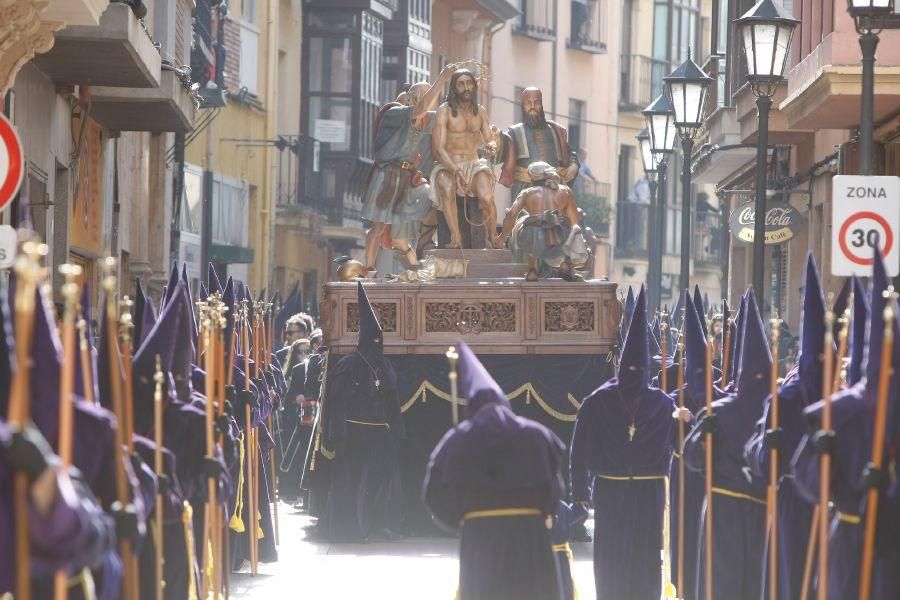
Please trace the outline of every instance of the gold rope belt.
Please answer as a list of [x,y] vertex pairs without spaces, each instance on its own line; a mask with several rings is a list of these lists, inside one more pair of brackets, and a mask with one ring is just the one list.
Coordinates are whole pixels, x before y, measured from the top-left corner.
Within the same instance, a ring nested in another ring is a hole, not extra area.
[[377,427],[384,427],[390,429],[389,424],[384,422],[372,422],[350,419],[346,419],[346,422],[361,425]]
[[673,457],[676,459],[681,459],[682,456],[680,452],[674,451],[673,452]]
[[713,487],[711,492],[723,495],[756,503],[762,505],[766,505],[766,501],[762,499],[746,494],[726,489],[725,488]]
[[839,512],[836,513],[838,520],[848,524],[859,525],[861,522],[861,515],[848,514],[837,511]]
[[659,475],[637,476],[622,476],[604,475],[596,475],[596,477],[607,480],[616,481],[638,481],[661,480],[665,480],[667,476]]
[[473,511],[468,512],[463,516],[463,520],[467,520],[479,518],[511,517],[520,516],[540,516],[543,514],[540,510],[532,508],[502,508],[498,509],[492,509]]
[[569,543],[567,542],[560,544],[556,544],[551,547],[554,552],[562,552],[571,553],[571,549]]

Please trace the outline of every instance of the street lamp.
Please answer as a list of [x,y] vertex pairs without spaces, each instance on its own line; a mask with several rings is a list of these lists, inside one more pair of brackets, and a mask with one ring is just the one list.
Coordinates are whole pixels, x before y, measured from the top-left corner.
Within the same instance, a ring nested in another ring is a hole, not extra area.
[[661,282],[661,278],[657,276],[655,265],[656,248],[659,244],[659,234],[655,229],[659,208],[657,200],[657,183],[656,176],[659,167],[657,155],[653,153],[649,131],[645,128],[636,137],[644,173],[647,179],[650,193],[650,212],[648,220],[648,261],[647,284],[649,299],[649,305],[652,310],[656,310],[658,305],[656,298]]
[[862,84],[860,126],[860,175],[871,176],[873,170],[872,159],[874,147],[873,141],[874,133],[874,72],[875,54],[879,41],[878,32],[883,25],[882,19],[891,15],[894,10],[894,0],[848,0],[848,11],[854,20],[862,53]]
[[[661,93],[642,113],[646,119],[649,146],[652,162],[648,162],[642,145],[642,158],[645,168],[649,165],[654,165],[656,170],[656,208],[653,217],[654,225],[651,236],[650,256],[648,263],[648,282],[650,305],[656,309],[661,306],[662,262],[665,241],[666,197],[667,186],[666,179],[668,156],[673,152],[675,141],[674,111],[667,95]],[[651,193],[655,190],[651,186]]]
[[680,289],[689,285],[691,230],[691,158],[696,132],[703,122],[704,106],[713,80],[692,60],[689,48],[687,59],[668,76],[663,78],[666,93],[674,110],[674,123],[682,142],[683,161],[682,170],[682,213],[680,271]]
[[773,97],[779,84],[783,82],[793,33],[799,22],[792,17],[777,0],[761,0],[736,21],[739,36],[743,41],[743,49],[748,71],[747,78],[756,100],[759,121],[757,145],[754,235],[753,247],[752,282],[758,305],[763,306],[765,262],[765,232],[769,114]]

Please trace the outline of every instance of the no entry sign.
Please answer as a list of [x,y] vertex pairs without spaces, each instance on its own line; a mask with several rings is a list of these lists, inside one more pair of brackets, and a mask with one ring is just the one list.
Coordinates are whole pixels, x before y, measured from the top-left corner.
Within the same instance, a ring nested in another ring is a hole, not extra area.
[[900,178],[891,176],[835,176],[833,180],[832,241],[832,274],[838,276],[870,276],[875,248],[879,248],[884,256],[889,276],[896,276],[900,269]]
[[24,162],[21,142],[13,126],[4,115],[0,114],[0,210],[17,194],[24,176]]

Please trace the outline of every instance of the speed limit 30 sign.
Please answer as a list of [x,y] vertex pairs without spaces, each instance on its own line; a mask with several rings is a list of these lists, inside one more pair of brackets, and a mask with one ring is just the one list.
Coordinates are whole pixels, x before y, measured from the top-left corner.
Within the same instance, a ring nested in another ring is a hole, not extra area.
[[896,276],[900,271],[900,209],[900,178],[891,176],[850,176],[840,175],[833,178],[832,227],[832,274],[836,276],[870,276],[875,247],[881,250],[889,276]]

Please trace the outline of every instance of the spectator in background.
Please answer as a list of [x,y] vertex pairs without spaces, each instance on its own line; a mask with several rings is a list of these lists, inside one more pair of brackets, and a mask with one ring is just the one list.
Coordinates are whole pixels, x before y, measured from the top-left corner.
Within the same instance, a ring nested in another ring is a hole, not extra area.
[[276,356],[282,365],[285,365],[285,376],[288,376],[289,372],[286,359],[289,351],[294,342],[304,338],[308,338],[314,327],[313,319],[305,313],[298,313],[291,316],[285,324],[284,342],[284,346],[276,352]]
[[323,343],[323,333],[321,329],[315,328],[310,336],[310,340],[311,348],[312,353],[316,353]]
[[[580,148],[577,152],[577,156],[581,166],[578,175],[572,183],[572,187],[576,197],[576,200],[580,200],[584,195],[586,191],[585,186],[585,182],[589,181],[596,185],[598,181],[592,172],[586,161],[587,159],[587,152],[584,148]],[[578,4],[573,2],[573,12],[576,4]]]

